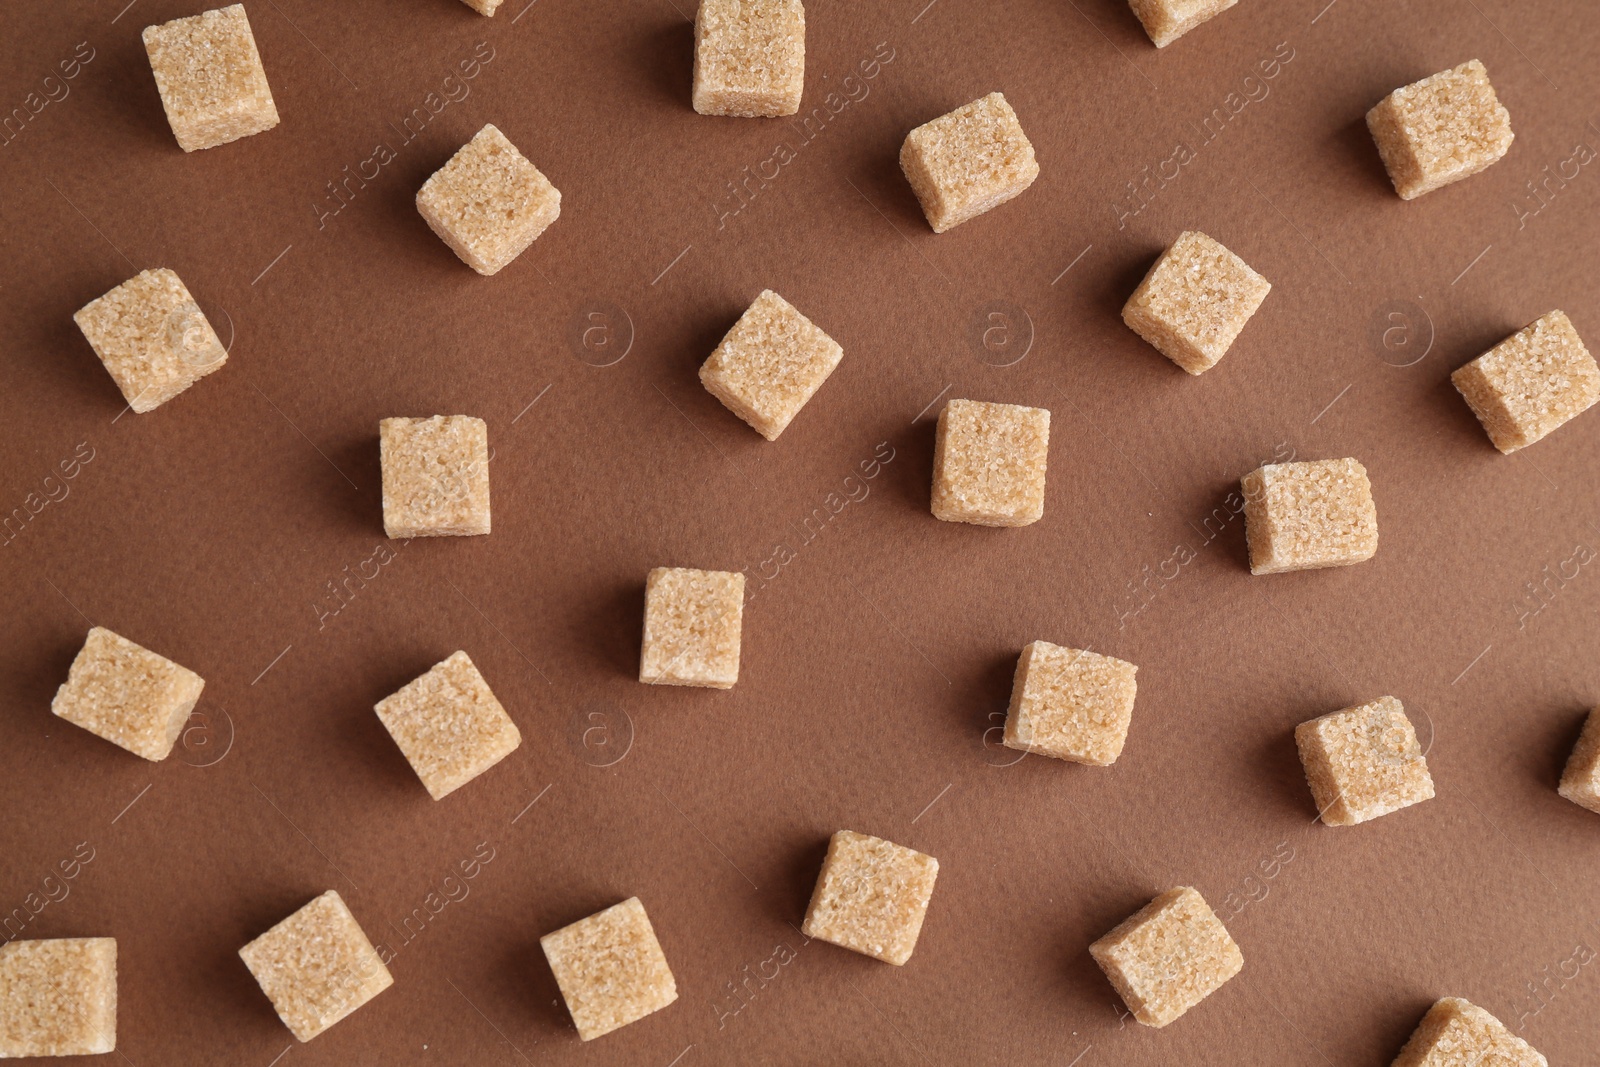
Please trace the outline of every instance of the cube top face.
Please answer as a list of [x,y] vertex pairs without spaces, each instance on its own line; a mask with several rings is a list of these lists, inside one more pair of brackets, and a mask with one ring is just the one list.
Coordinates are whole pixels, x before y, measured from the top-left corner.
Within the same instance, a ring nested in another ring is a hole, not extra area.
[[1271,284],[1220,243],[1202,233],[1187,230],[1162,254],[1123,309],[1124,323],[1189,374],[1198,375],[1220,361],[1271,290]]
[[376,713],[435,801],[441,799],[501,761],[521,744],[521,734],[465,651],[457,652],[376,705]]
[[1131,7],[1157,48],[1164,48],[1197,26],[1234,6],[1239,0],[1130,0]]
[[1564,312],[1550,312],[1454,372],[1451,379],[1479,419],[1496,448],[1508,454],[1539,440],[1600,401],[1600,368]]
[[116,941],[111,938],[75,938],[63,939],[12,941],[0,946],[0,1058],[45,1057],[101,1054],[115,1051],[117,1006]]
[[1461,998],[1445,997],[1434,1003],[1391,1067],[1548,1067],[1548,1060],[1487,1011]]
[[1035,152],[1015,113],[1001,92],[992,93],[910,131],[903,144],[899,160],[933,230],[939,234],[1005,203],[1027,189],[1040,174]]
[[1313,797],[1325,825],[1356,825],[1434,797],[1433,782],[1414,729],[1398,699],[1388,695],[1370,703],[1337,711],[1299,725],[1294,735]]
[[51,706],[53,714],[148,760],[159,761],[168,757],[206,683],[197,674],[102,627],[93,627],[69,670],[68,678],[58,689]]
[[337,892],[327,891],[239,950],[240,955],[283,1021],[299,1041],[306,1042],[346,1017],[394,983],[391,974]]
[[228,355],[199,306],[175,272],[165,268],[143,271],[75,312],[74,320],[135,413],[145,413],[173,398],[201,378],[223,367]]
[[1239,947],[1197,890],[1185,886],[1168,890],[1090,946],[1090,952],[1139,1023],[1159,1028],[1173,1022],[1241,971],[1244,961]]
[[1593,812],[1600,813],[1600,712],[1592,711],[1587,718],[1582,732],[1565,766],[1558,790],[1560,795]]
[[1507,110],[1500,104],[1483,63],[1475,59],[1394,91],[1367,114],[1368,125],[1396,190],[1403,199],[1410,200],[1486,169],[1505,155],[1514,139]]
[[692,99],[694,110],[703,115],[746,117],[772,117],[796,115],[801,104],[805,65],[805,18],[802,0],[701,0],[695,22],[695,50]]
[[1111,765],[1120,754],[1126,739],[1136,694],[1136,665],[1111,657],[1037,641],[1027,646],[1019,659],[1004,736],[1005,746],[1074,762],[1100,766]]
[[1245,501],[1246,528],[1252,574],[1260,575],[1354,564],[1373,558],[1379,545],[1376,511],[1366,470],[1356,459],[1345,459],[1265,465],[1240,480]]
[[543,937],[540,942],[582,1041],[592,1040],[638,1020],[676,1001],[676,983],[641,901],[636,896]]
[[561,193],[493,124],[487,124],[422,186],[415,198],[418,210],[432,230],[466,263],[481,275],[494,275],[522,253],[560,216]]
[[700,369],[700,380],[718,400],[769,440],[775,440],[837,367],[844,352],[837,343],[779,295],[765,289],[730,331]]
[[898,966],[906,964],[915,949],[938,872],[938,861],[929,855],[868,835],[844,830],[834,833],[802,927],[805,934]]
[[379,423],[385,531],[390,538],[485,535],[491,532],[487,430],[485,421],[471,416],[435,416],[428,418],[386,418]]
[[931,510],[936,519],[1011,528],[1030,524],[1043,518],[1050,416],[1046,409],[960,399],[949,401],[940,414],[937,427]]
[[640,674],[640,682],[729,689],[737,682],[740,663],[744,574],[735,572],[707,571],[685,568],[654,568],[648,576]]
[[276,127],[279,118],[243,5],[237,4],[144,29],[143,38],[167,118],[180,147],[187,152],[214,147]]

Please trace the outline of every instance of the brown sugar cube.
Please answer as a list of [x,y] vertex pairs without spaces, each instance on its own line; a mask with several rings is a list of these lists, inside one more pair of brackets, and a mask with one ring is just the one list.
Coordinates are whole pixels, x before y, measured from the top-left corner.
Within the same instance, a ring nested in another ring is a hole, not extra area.
[[1350,565],[1373,558],[1379,545],[1376,511],[1366,470],[1357,460],[1345,459],[1264,465],[1240,480],[1245,500],[1246,529],[1252,575]]
[[692,101],[695,112],[705,115],[748,117],[795,116],[801,104],[805,66],[805,15],[802,0],[702,0],[696,14]]
[[67,681],[59,687],[50,707],[53,714],[148,760],[159,761],[168,757],[200,696],[205,683],[199,675],[102,627],[91,627],[85,643],[71,665]]
[[1002,527],[1026,526],[1043,517],[1050,416],[1046,409],[960,399],[948,401],[937,423],[931,511],[939,520]]
[[1191,30],[1235,5],[1239,0],[1130,0],[1130,5],[1151,39],[1158,48],[1164,48]]
[[484,276],[494,275],[522,253],[560,216],[561,193],[493,124],[487,124],[422,186],[415,198],[418,210],[431,229],[470,267]]
[[1136,665],[1111,657],[1037,641],[1026,646],[1018,660],[1003,741],[1007,747],[1074,762],[1104,767],[1114,763],[1124,746],[1136,695]]
[[462,0],[465,4],[484,16],[493,16],[503,0]]
[[700,370],[700,380],[711,394],[770,441],[776,439],[838,365],[844,352],[835,341],[775,292],[764,290],[719,344]]
[[497,764],[521,744],[521,734],[467,654],[459,650],[375,706],[376,713],[435,801],[439,800]]
[[280,122],[243,4],[237,4],[145,28],[142,35],[168,122],[181,148],[186,152],[214,147],[271,129]]
[[1511,1031],[1492,1014],[1461,998],[1445,997],[1431,1007],[1399,1055],[1391,1067],[1548,1067],[1547,1059]]
[[1162,254],[1125,305],[1122,318],[1133,331],[1191,375],[1199,375],[1220,361],[1269,293],[1272,286],[1237,256],[1204,233],[1186,231]]
[[1395,189],[1407,201],[1484,170],[1506,154],[1514,138],[1507,110],[1500,104],[1483,64],[1475,59],[1394,91],[1367,113],[1367,123]]
[[330,889],[239,950],[239,954],[281,1018],[298,1040],[306,1043],[359,1008],[393,984],[391,974],[338,893]]
[[1539,440],[1600,401],[1600,369],[1565,313],[1559,310],[1550,312],[1454,372],[1451,380],[1477,416],[1497,449],[1507,454]]
[[108,1053],[115,1050],[117,1003],[116,941],[112,938],[71,938],[63,939],[12,941],[0,946],[0,1058],[77,1056]]
[[593,1040],[666,1007],[677,999],[676,983],[642,903],[636,896],[540,938],[540,943],[582,1041]]
[[939,869],[938,861],[929,855],[868,835],[842,829],[833,835],[801,929],[806,937],[820,939],[897,966],[905,965],[915,950]]
[[1090,953],[1139,1023],[1159,1028],[1173,1022],[1241,971],[1244,959],[1238,946],[1196,888],[1180,887],[1167,890],[1090,946]]
[[201,378],[223,367],[228,354],[191,294],[175,272],[165,268],[144,271],[81,308],[73,319],[120,389],[132,411],[146,413],[178,395]]
[[1385,696],[1366,704],[1340,710],[1300,724],[1295,731],[1296,744],[1313,797],[1324,824],[1335,826],[1355,825],[1434,797],[1434,785],[1414,729],[1397,697]]
[[652,570],[648,575],[640,673],[640,682],[729,689],[737,682],[740,662],[744,577],[743,573],[660,567]]
[[1034,150],[1022,129],[1016,114],[1001,92],[994,92],[912,130],[903,143],[900,164],[933,230],[939,234],[1003,204],[1026,190],[1040,174]]
[[1559,795],[1593,812],[1600,813],[1600,711],[1592,711],[1586,720],[1582,733],[1569,758],[1559,784]]
[[390,538],[484,535],[491,533],[487,431],[485,421],[471,416],[434,416],[430,418],[386,418],[379,423],[385,531]]

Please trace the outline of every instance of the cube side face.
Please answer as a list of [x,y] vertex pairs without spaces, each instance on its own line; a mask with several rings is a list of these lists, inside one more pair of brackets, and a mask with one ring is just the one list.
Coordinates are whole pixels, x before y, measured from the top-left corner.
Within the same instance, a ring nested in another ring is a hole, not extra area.
[[1130,663],[1090,652],[1060,647],[1042,641],[1029,644],[1020,658],[1003,739],[1007,747],[1089,765],[1108,766],[1115,762],[1124,746],[1136,695],[1136,667]]
[[466,653],[459,651],[375,706],[376,713],[435,801],[443,798],[497,764],[521,744],[520,732]]
[[778,117],[798,114],[803,94],[805,63],[805,18],[802,0],[702,0],[696,16],[692,103],[697,114],[737,117]]
[[503,0],[462,0],[465,4],[482,15],[492,17]]
[[53,714],[150,761],[159,761],[168,757],[203,689],[204,681],[197,674],[104,628],[93,627],[70,668],[67,681],[60,686],[51,704]]
[[1244,959],[1238,946],[1197,890],[1185,886],[1166,891],[1089,947],[1091,954],[1140,1023],[1158,1028],[1168,1025],[1213,993],[1242,969]]
[[521,254],[560,216],[561,193],[493,124],[487,124],[422,186],[416,197],[417,208],[429,227],[466,263],[481,275],[494,275]]
[[146,28],[143,38],[167,118],[180,147],[187,152],[214,147],[273,128],[280,122],[244,7],[238,4]]
[[1123,309],[1124,323],[1189,374],[1199,375],[1222,359],[1269,293],[1272,285],[1228,249],[1203,233],[1185,231],[1158,260]]
[[541,945],[582,1041],[590,1041],[666,1007],[678,998],[675,980],[642,903],[635,897],[541,938]]
[[700,379],[710,393],[768,440],[775,440],[833,372],[843,357],[843,350],[834,340],[775,292],[766,290],[757,298],[701,367]]
[[1156,47],[1163,49],[1191,30],[1235,5],[1239,0],[1130,0],[1130,5]]
[[1376,511],[1366,470],[1357,460],[1347,459],[1265,465],[1240,480],[1245,503],[1246,531],[1252,573],[1257,575],[1349,565],[1372,559],[1378,548],[1378,532]]
[[0,946],[0,1058],[47,1057],[102,1054],[115,1051],[117,1008],[116,940],[109,938],[69,938],[10,942]]
[[394,539],[428,536],[483,536],[491,533],[487,429],[485,421],[471,416],[435,416],[428,418],[387,418],[380,422],[380,458],[382,473],[384,523],[387,536]]
[[81,308],[73,319],[136,414],[153,410],[225,364],[228,355],[197,303],[174,271],[164,269],[146,270]]
[[938,861],[932,857],[878,838],[846,830],[834,833],[801,930],[807,937],[820,939],[897,966],[909,961],[920,935],[938,871]]
[[346,1017],[394,983],[389,970],[337,892],[329,890],[239,950],[239,954],[287,1027],[300,1042],[308,1041]]
[[1473,60],[1394,91],[1368,113],[1368,124],[1398,194],[1407,201],[1480,172],[1504,157],[1514,139],[1508,112],[1499,102],[1482,62]]
[[1003,527],[1025,526],[1043,518],[1050,414],[1046,409],[952,399],[941,412],[936,433],[934,478],[931,499],[931,512],[940,520]]
[[1453,383],[1477,416],[1497,449],[1506,454],[1538,441],[1600,401],[1600,369],[1565,313],[1553,310],[1452,374]]
[[1559,795],[1593,812],[1600,813],[1600,711],[1592,711],[1587,718],[1581,734],[1565,766],[1558,788]]
[[1391,1067],[1543,1067],[1549,1067],[1546,1058],[1514,1034],[1489,1012],[1461,998],[1445,997],[1432,1005]]
[[1370,703],[1341,710],[1298,725],[1294,737],[1323,823],[1338,826],[1356,825],[1434,797],[1433,782],[1416,735],[1399,699],[1384,697]]
[[736,684],[740,664],[744,575],[736,572],[705,571],[685,568],[655,568],[647,579],[644,630],[641,649],[640,681],[649,684],[668,684],[727,689]]
[[903,143],[900,162],[933,230],[939,234],[1005,203],[1029,188],[1040,172],[1035,153],[1013,109],[998,91],[912,130]]

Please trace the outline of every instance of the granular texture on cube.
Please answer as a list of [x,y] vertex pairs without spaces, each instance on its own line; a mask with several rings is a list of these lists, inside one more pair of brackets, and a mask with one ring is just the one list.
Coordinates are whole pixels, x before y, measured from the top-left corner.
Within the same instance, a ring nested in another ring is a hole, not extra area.
[[1002,527],[1026,526],[1043,517],[1049,438],[1050,412],[1044,409],[959,399],[949,401],[939,415],[936,433],[931,509],[936,519]]
[[1548,1059],[1513,1033],[1492,1014],[1462,998],[1446,997],[1432,1005],[1391,1067],[1548,1067]]
[[776,293],[765,289],[736,323],[700,369],[700,380],[711,394],[770,441],[776,439],[842,360],[843,350],[834,340]]
[[1167,890],[1090,946],[1090,953],[1139,1023],[1159,1028],[1168,1025],[1209,996],[1240,971],[1244,963],[1240,949],[1199,892],[1188,886]]
[[747,117],[795,116],[801,104],[805,66],[805,15],[802,0],[701,0],[696,16],[692,99],[694,110],[703,115]]
[[1507,110],[1500,103],[1483,64],[1475,59],[1394,91],[1367,113],[1367,123],[1397,193],[1408,201],[1485,169],[1505,156],[1514,138]]
[[1434,797],[1434,785],[1413,726],[1397,697],[1386,696],[1365,704],[1344,709],[1298,725],[1294,737],[1311,791],[1323,823],[1336,826],[1355,825]]
[[214,147],[276,127],[279,118],[243,4],[237,4],[145,28],[143,39],[167,118],[180,147],[187,152]]
[[483,535],[491,533],[487,429],[484,420],[461,415],[424,418],[386,418],[379,423],[385,531],[390,538]]
[[376,713],[435,801],[439,800],[497,764],[521,744],[520,732],[467,654],[460,650],[376,705]]
[[1040,174],[1035,152],[1010,104],[1001,92],[994,92],[912,130],[901,146],[900,164],[933,230],[939,234],[1007,202],[1026,190]]
[[728,689],[737,681],[740,662],[744,577],[742,573],[665,567],[653,569],[648,575],[640,673],[640,682]]
[[1130,5],[1154,44],[1159,48],[1164,48],[1194,28],[1235,5],[1239,0],[1130,0]]
[[142,272],[76,311],[73,319],[118,386],[133,412],[149,412],[182,392],[199,379],[223,367],[228,354],[193,297],[174,271],[164,268]]
[[1116,760],[1124,746],[1136,695],[1136,665],[1112,657],[1037,641],[1026,646],[1018,660],[1003,741],[1007,747],[1089,765],[1108,766]]
[[116,1044],[117,998],[116,939],[104,937],[14,941],[0,945],[0,1059],[8,1058],[89,1055],[113,1052]]
[[582,1041],[593,1040],[666,1007],[678,998],[675,980],[641,901],[636,896],[540,938],[540,943]]
[[1557,310],[1546,314],[1452,374],[1453,383],[1475,413],[1496,448],[1507,454],[1536,442],[1600,401],[1600,368],[1564,312]]
[[239,950],[239,954],[283,1021],[299,1041],[307,1042],[358,1009],[393,984],[393,978],[377,952],[337,892],[330,889]]
[[560,216],[561,193],[493,124],[487,124],[421,187],[416,197],[417,208],[428,225],[463,261],[483,276],[494,275],[522,253]]
[[462,0],[465,4],[484,16],[493,16],[503,0]]
[[159,761],[168,757],[203,690],[205,682],[198,674],[102,627],[93,627],[69,670],[68,679],[58,689],[51,706],[53,714],[148,760]]
[[1269,292],[1272,286],[1230,250],[1201,232],[1186,231],[1162,254],[1123,308],[1123,320],[1132,330],[1189,374],[1199,375],[1222,359]]
[[1582,733],[1569,758],[1559,783],[1559,794],[1577,804],[1593,812],[1600,813],[1600,711],[1592,711],[1587,718]]
[[1265,465],[1242,479],[1251,573],[1259,575],[1354,564],[1373,558],[1378,546],[1377,518],[1368,475],[1363,465],[1354,459],[1342,459]]
[[801,930],[807,937],[820,939],[898,966],[906,964],[915,949],[938,872],[939,862],[929,855],[868,835],[842,829],[833,835]]

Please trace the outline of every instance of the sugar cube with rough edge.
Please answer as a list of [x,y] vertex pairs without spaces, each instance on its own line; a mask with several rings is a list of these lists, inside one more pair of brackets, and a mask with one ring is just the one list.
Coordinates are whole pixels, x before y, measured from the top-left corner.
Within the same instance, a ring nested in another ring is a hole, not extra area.
[[1557,310],[1543,316],[1453,373],[1452,381],[1477,416],[1496,448],[1506,455],[1539,440],[1600,401],[1600,368],[1564,312]]
[[1548,1060],[1487,1011],[1462,998],[1444,997],[1431,1006],[1391,1067],[1548,1067]]
[[703,115],[743,117],[775,117],[796,115],[801,104],[805,67],[805,15],[802,0],[701,0],[696,16],[692,100],[694,110]]
[[435,801],[439,800],[497,764],[521,744],[520,732],[466,652],[459,650],[375,706],[376,713]]
[[641,1019],[673,1003],[678,997],[675,980],[643,905],[637,897],[631,898],[540,938],[540,943],[582,1041],[590,1041]]
[[243,4],[236,4],[145,28],[143,39],[167,119],[180,146],[186,153],[217,146],[274,128],[280,120]]
[[918,941],[939,868],[936,858],[876,837],[842,829],[833,835],[801,929],[806,937],[820,939],[897,966],[904,965],[910,958]]
[[1112,657],[1037,641],[1026,646],[1018,660],[1003,741],[1007,747],[1083,764],[1108,767],[1118,758],[1124,746],[1136,695],[1136,665]]
[[1507,110],[1500,103],[1483,64],[1475,59],[1394,91],[1367,113],[1367,124],[1397,193],[1406,201],[1483,171],[1506,154],[1514,139]]
[[239,955],[296,1039],[305,1043],[340,1021],[394,984],[390,972],[338,893],[328,890],[239,950]]
[[1271,285],[1236,255],[1204,233],[1186,231],[1161,255],[1123,308],[1123,320],[1134,332],[1191,375],[1198,375],[1218,364],[1270,292]]
[[484,277],[496,274],[529,247],[560,215],[561,193],[493,124],[487,124],[421,187],[415,198],[418,210],[431,229],[469,266]]
[[150,761],[160,761],[169,755],[200,696],[205,683],[198,674],[104,628],[95,625],[71,665],[67,681],[58,688],[51,706],[53,714]]
[[1025,191],[1040,174],[1035,152],[1014,111],[1002,93],[994,92],[912,130],[904,141],[900,155],[901,166],[934,232],[941,233],[1003,204]]
[[1130,0],[1130,5],[1154,44],[1159,48],[1164,48],[1191,30],[1234,6],[1239,0]]
[[729,689],[737,682],[740,664],[744,578],[742,573],[679,568],[657,567],[648,574],[640,672],[640,682]]
[[700,380],[711,394],[770,441],[776,439],[836,368],[843,356],[843,348],[784,299],[770,290],[764,290],[735,324],[700,369]]
[[491,531],[487,430],[485,421],[475,417],[460,415],[423,418],[385,418],[379,423],[385,533],[396,540],[424,536],[455,536],[488,535]]
[[113,1052],[116,1045],[117,998],[116,941],[112,937],[12,941],[0,946],[0,1059],[9,1058],[90,1055]]
[[1258,575],[1349,565],[1372,559],[1378,548],[1377,514],[1366,469],[1359,461],[1346,459],[1268,464],[1246,475],[1242,480],[1251,573]]
[[482,15],[492,17],[502,2],[502,0],[463,0],[464,3]]
[[1043,517],[1050,420],[1049,410],[1022,406],[958,399],[947,402],[937,423],[931,509],[939,520],[1000,527],[1027,526]]
[[1295,740],[1313,798],[1323,822],[1333,827],[1358,824],[1435,797],[1434,785],[1413,726],[1397,697],[1385,696],[1374,701],[1333,712],[1296,726]]
[[1587,718],[1581,734],[1565,766],[1559,785],[1559,795],[1593,812],[1600,813],[1600,711],[1592,711]]
[[1190,886],[1168,889],[1090,946],[1090,953],[1139,1023],[1159,1028],[1170,1024],[1217,990],[1243,968],[1242,951],[1198,891]]
[[225,364],[228,354],[193,297],[174,271],[163,268],[143,271],[76,311],[73,319],[118,386],[131,409],[138,414],[151,411]]

